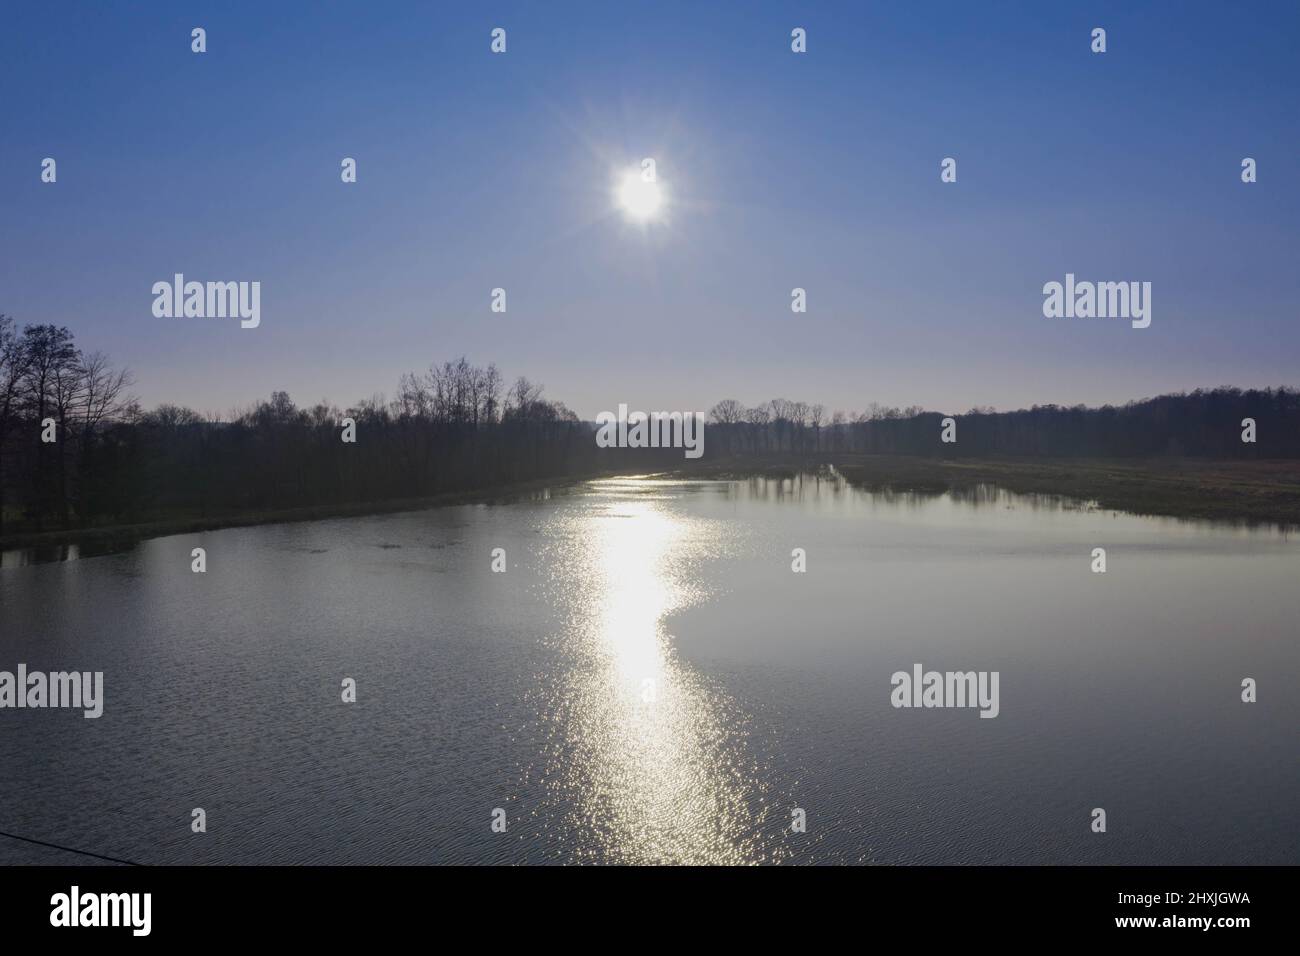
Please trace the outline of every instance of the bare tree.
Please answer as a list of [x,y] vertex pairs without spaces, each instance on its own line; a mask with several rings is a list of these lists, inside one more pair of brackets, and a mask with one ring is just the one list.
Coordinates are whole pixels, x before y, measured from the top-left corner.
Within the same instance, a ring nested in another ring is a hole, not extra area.
[[500,404],[500,396],[503,385],[502,376],[494,364],[489,364],[484,371],[482,378],[481,398],[482,404],[482,418],[488,425],[493,424],[498,420]]
[[398,414],[409,417],[426,418],[431,415],[433,405],[431,393],[427,379],[414,373],[405,373],[400,377],[396,402],[398,409]]
[[114,370],[105,354],[101,352],[95,352],[83,357],[81,365],[81,427],[85,430],[92,430],[104,423],[119,418],[134,399],[126,393],[134,382],[134,377],[128,369]]
[[506,407],[506,414],[525,420],[537,417],[539,410],[537,406],[541,404],[542,386],[533,384],[525,376],[519,376],[507,394]]
[[724,399],[713,406],[709,414],[712,421],[717,424],[737,424],[745,421],[745,410],[741,403],[733,399]]
[[[23,337],[29,358],[23,380],[23,402],[38,425],[47,418],[57,402],[61,404],[70,401],[72,372],[80,363],[71,332],[66,328],[47,324],[24,327]],[[50,509],[47,475],[50,451],[48,443],[42,442],[37,445],[36,468],[36,527],[40,530],[43,517]],[[66,434],[56,433],[60,470]]]
[[4,450],[11,424],[16,420],[22,396],[22,386],[26,378],[30,357],[25,338],[18,335],[14,318],[0,313],[0,533],[3,533],[5,508],[4,497],[5,478],[4,463]]
[[142,417],[142,423],[148,426],[169,429],[175,429],[200,423],[204,418],[190,408],[164,403]]
[[794,413],[794,404],[788,400],[783,398],[774,398],[767,403],[770,410],[770,421],[777,423],[782,423],[791,421]]
[[106,423],[120,419],[136,407],[135,399],[126,392],[135,380],[128,369],[114,370],[105,354],[100,351],[82,357],[78,370],[79,380],[76,391],[76,431],[80,446],[79,469],[79,493],[81,518],[85,520],[89,512],[88,502],[95,480],[95,445],[98,432]]

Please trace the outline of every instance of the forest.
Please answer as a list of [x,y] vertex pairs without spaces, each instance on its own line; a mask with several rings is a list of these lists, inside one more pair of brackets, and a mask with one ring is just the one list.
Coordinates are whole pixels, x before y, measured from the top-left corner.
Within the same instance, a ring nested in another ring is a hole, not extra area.
[[[710,412],[706,455],[736,455],[777,452],[818,455],[853,454],[959,458],[1022,457],[1289,459],[1300,457],[1300,390],[1291,387],[1244,389],[1224,386],[1100,407],[1046,405],[1006,412],[977,406],[964,413],[928,411],[916,406],[902,409],[871,404],[865,412],[826,415],[824,406],[778,399],[750,408],[730,399],[717,403]],[[955,442],[941,442],[943,418],[955,418]],[[1254,441],[1243,441],[1244,420],[1254,420]]]
[[[1300,392],[1294,388],[1244,389],[1224,387],[1094,408],[1045,405],[1005,413],[978,407],[961,414],[869,404],[863,413],[827,412],[823,405],[776,399],[751,407],[729,398],[712,406],[701,460],[688,463],[677,449],[597,448],[595,428],[523,376],[509,384],[494,365],[480,367],[463,358],[400,375],[393,399],[377,395],[343,409],[323,404],[299,408],[283,390],[219,420],[173,404],[144,409],[132,394],[133,376],[99,352],[82,352],[68,328],[48,324],[19,327],[12,318],[0,315],[0,535],[135,524],[179,516],[214,517],[433,497],[442,493],[505,489],[522,483],[671,470],[727,460],[739,471],[749,459],[833,462],[839,454],[955,459],[1036,458],[1119,458],[1300,459]],[[956,418],[956,442],[941,442],[942,418]],[[345,418],[355,421],[356,443],[341,441]],[[1253,418],[1256,442],[1244,442],[1242,421]]]

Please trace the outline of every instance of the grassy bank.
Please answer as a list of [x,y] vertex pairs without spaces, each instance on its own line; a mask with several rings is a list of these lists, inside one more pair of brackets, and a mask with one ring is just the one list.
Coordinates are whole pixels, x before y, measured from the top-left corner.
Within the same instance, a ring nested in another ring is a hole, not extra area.
[[1238,461],[1191,459],[942,459],[867,455],[825,455],[813,460],[770,458],[752,461],[715,461],[702,466],[694,473],[729,478],[751,473],[783,478],[820,464],[833,464],[850,482],[861,487],[941,493],[989,483],[1014,492],[1059,495],[1096,503],[1102,508],[1152,515],[1252,523],[1272,523],[1300,526],[1300,460]]

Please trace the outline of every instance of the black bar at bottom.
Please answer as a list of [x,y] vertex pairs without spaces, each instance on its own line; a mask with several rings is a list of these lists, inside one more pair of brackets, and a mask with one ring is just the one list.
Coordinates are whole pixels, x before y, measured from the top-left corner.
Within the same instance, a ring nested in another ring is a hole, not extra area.
[[667,871],[646,875],[547,872],[543,883],[527,872],[461,868],[455,874],[439,868],[151,867],[14,867],[0,870],[0,931],[7,942],[34,936],[93,944],[98,941],[219,942],[284,938],[299,942],[370,941],[454,925],[472,933],[476,925],[495,943],[503,932],[552,939],[563,926],[583,936],[613,918],[634,936],[667,931],[680,943],[679,931],[702,922],[738,935],[765,934],[774,926],[873,929],[911,925],[925,941],[950,938],[986,941],[1105,935],[1120,938],[1185,940],[1195,935],[1227,944],[1261,930],[1271,935],[1284,931],[1295,915],[1284,911],[1293,892],[1294,867],[1190,868],[890,867],[804,877],[765,877],[736,873]]

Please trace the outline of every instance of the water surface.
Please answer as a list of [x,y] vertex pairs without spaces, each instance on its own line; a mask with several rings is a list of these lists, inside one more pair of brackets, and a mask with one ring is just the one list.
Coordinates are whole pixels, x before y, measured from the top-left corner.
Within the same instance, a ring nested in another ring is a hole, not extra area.
[[[517,502],[219,531],[150,540],[122,553],[28,566],[11,552],[0,571],[0,668],[104,670],[106,709],[98,721],[68,711],[0,710],[0,830],[147,863],[760,862],[1237,864],[1300,862],[1298,790],[1300,543],[1282,533],[1131,516],[986,488],[962,498],[864,492],[831,477],[712,482],[622,478]],[[1000,716],[984,720],[972,709],[893,709],[889,676],[917,662],[929,669],[1000,671]],[[0,862],[77,863],[78,857],[0,839]],[[1241,678],[1258,680],[1259,703],[1240,702]],[[1091,808],[1107,809],[1108,833],[1090,833]],[[1107,548],[1108,573],[1091,573],[1092,548]],[[207,549],[208,573],[192,574],[190,550]],[[193,807],[206,809],[208,833],[189,831]],[[339,700],[343,677],[356,679],[357,703]],[[805,549],[807,572],[792,573],[792,549]],[[807,833],[791,832],[793,809],[806,812]],[[506,573],[491,572],[494,548],[505,549]],[[494,809],[505,810],[506,833],[491,831]]]

